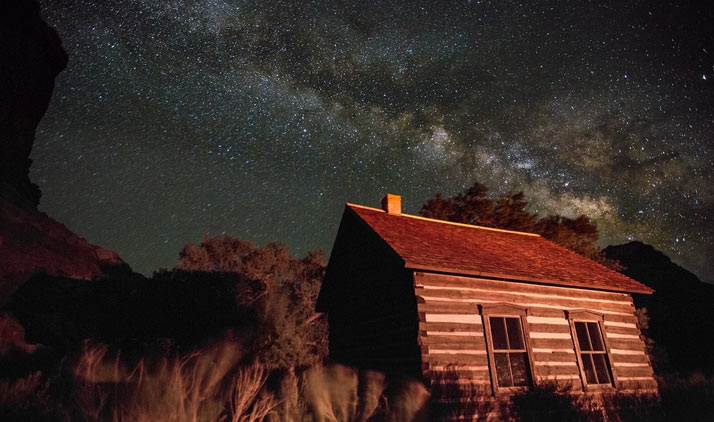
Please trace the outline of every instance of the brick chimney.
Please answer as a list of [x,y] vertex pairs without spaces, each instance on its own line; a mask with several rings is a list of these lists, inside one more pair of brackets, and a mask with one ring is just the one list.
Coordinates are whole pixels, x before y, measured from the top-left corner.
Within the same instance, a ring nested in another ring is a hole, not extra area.
[[397,215],[401,214],[401,196],[388,193],[382,200],[382,209],[388,213]]

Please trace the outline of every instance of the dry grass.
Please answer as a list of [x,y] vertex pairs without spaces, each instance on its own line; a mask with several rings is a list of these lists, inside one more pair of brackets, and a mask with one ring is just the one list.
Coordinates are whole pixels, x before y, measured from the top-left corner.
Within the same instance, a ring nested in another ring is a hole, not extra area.
[[[495,401],[486,387],[458,382],[447,374],[434,382],[430,393],[421,383],[412,380],[389,378],[377,371],[360,371],[340,365],[315,366],[301,371],[292,369],[274,373],[261,364],[243,364],[241,349],[234,343],[226,342],[182,356],[152,360],[141,360],[130,366],[123,364],[120,356],[110,354],[106,346],[88,344],[74,367],[70,382],[61,384],[62,397],[49,394],[51,383],[38,372],[13,381],[0,381],[0,419],[4,422],[16,421],[159,422],[404,422],[469,420],[480,421],[493,420],[493,414],[507,421],[562,421],[601,422],[606,417],[609,422],[629,422],[714,421],[714,381],[703,376],[660,380],[660,396],[617,394],[603,395],[596,404],[591,395],[545,386]],[[425,413],[431,395],[430,414]],[[75,385],[72,391],[62,389],[69,385]]]
[[15,404],[24,402],[36,395],[41,394],[46,390],[47,386],[42,380],[41,373],[39,372],[35,372],[23,378],[11,381],[0,381],[0,403],[7,404]]
[[254,364],[246,368],[240,369],[234,379],[230,396],[230,404],[231,422],[262,422],[267,417],[275,412],[275,409],[280,403],[273,394],[265,392],[261,393],[267,379],[267,372],[265,367]]
[[10,381],[6,380],[0,381],[0,420],[4,422],[26,421],[41,422],[60,422],[69,421],[69,417],[63,409],[61,405],[48,394],[49,383],[40,372],[35,372],[22,378]]
[[234,343],[226,343],[181,357],[165,358],[151,364],[141,359],[130,371],[123,367],[118,356],[108,357],[106,346],[87,346],[77,364],[75,372],[77,383],[76,397],[78,406],[86,421],[111,421],[115,422],[132,421],[201,422],[205,421],[262,422],[278,403],[270,394],[262,393],[267,376],[266,370],[257,364],[239,368],[241,353]]
[[91,422],[109,421],[114,422],[136,421],[141,422],[333,422],[368,421],[410,422],[426,420],[426,403],[430,395],[421,383],[411,380],[402,380],[388,384],[385,375],[372,371],[364,371],[361,375],[357,370],[340,365],[314,366],[298,373],[294,369],[273,377],[272,388],[268,388],[269,370],[261,364],[240,365],[240,350],[230,343],[198,351],[187,356],[161,360],[150,364],[142,360],[128,370],[117,356],[110,356],[105,346],[87,346],[75,367],[76,387],[76,404],[84,420]]

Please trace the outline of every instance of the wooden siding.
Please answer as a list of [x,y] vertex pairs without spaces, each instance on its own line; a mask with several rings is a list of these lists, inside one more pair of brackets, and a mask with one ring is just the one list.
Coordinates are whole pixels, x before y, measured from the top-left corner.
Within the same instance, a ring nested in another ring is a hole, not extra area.
[[422,272],[414,272],[414,284],[419,320],[419,339],[424,376],[431,379],[448,377],[454,383],[490,385],[491,379],[483,321],[478,306],[505,303],[527,308],[526,328],[531,353],[532,373],[536,383],[551,382],[582,389],[581,373],[566,311],[588,311],[601,317],[616,387],[625,390],[640,389],[651,390],[657,386],[638,326],[632,299],[629,294],[551,286]]
[[330,360],[361,368],[373,369],[416,377],[421,376],[420,350],[417,343],[418,333],[417,306],[413,291],[413,280],[411,271],[404,269],[402,260],[370,230],[365,230],[365,223],[356,217],[352,211],[346,210],[342,220],[328,265],[328,274],[323,282],[316,310],[328,313]]

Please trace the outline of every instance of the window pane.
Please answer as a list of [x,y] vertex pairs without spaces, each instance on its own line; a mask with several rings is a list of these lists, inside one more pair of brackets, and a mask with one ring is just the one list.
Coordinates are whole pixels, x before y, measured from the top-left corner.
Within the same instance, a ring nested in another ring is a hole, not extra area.
[[587,324],[591,342],[592,346],[592,350],[597,351],[605,351],[602,341],[598,324],[595,322],[588,322]]
[[579,346],[581,350],[586,351],[592,351],[588,337],[586,325],[584,322],[575,322],[575,327]]
[[592,384],[597,384],[597,378],[596,378],[592,360],[590,354],[582,354],[582,360],[584,369],[587,383]]
[[490,323],[491,331],[493,342],[493,348],[496,350],[503,350],[508,349],[508,345],[506,339],[506,333],[505,329],[504,318],[500,317],[489,317]]
[[508,353],[494,353],[494,361],[496,368],[497,377],[498,385],[501,387],[510,387],[514,385],[511,378],[509,361],[508,357]]
[[527,353],[520,353],[510,353],[511,367],[512,371],[513,383],[514,386],[530,386],[530,374],[529,376]]
[[606,354],[593,354],[592,357],[599,384],[606,384],[610,383],[610,379],[607,366],[606,358]]
[[525,349],[523,342],[523,337],[521,331],[520,318],[505,318],[507,330],[510,349]]

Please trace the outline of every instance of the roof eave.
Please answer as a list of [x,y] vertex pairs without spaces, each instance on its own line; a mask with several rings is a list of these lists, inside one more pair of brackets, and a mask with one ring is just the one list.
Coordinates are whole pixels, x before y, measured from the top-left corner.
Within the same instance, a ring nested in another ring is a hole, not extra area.
[[511,274],[502,274],[482,272],[470,270],[456,269],[452,268],[431,266],[405,261],[405,268],[422,271],[459,275],[476,276],[495,279],[517,281],[563,287],[569,287],[589,290],[608,291],[622,293],[627,293],[652,294],[655,290],[643,285],[643,289],[634,288],[630,289],[598,288],[591,286],[587,286],[575,283],[569,283],[561,281],[555,281],[547,279],[542,279],[530,277],[515,276]]

